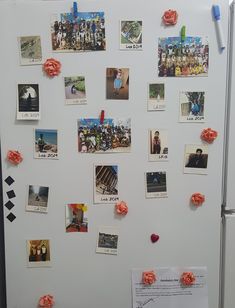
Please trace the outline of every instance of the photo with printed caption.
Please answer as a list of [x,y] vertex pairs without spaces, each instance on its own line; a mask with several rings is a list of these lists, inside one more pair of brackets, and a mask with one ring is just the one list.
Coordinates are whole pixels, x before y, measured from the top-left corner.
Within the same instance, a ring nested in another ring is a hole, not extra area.
[[26,211],[39,212],[43,213],[47,213],[48,211],[48,203],[49,187],[42,186],[36,185],[29,185],[28,194],[28,203],[26,207]]
[[189,122],[193,123],[196,122],[200,123],[205,122],[205,118],[204,114],[205,108],[205,92],[180,92],[180,122]]
[[164,83],[151,83],[149,84],[148,85],[148,111],[152,111],[165,110],[166,107],[165,102],[165,87]]
[[17,89],[17,120],[39,120],[40,118],[40,111],[39,90],[39,84],[18,84]]
[[28,267],[50,267],[51,265],[51,259],[50,244],[50,240],[46,239],[42,239],[38,240],[26,240],[27,248]]
[[22,36],[18,38],[19,47],[20,51],[20,64],[23,65],[33,65],[42,64],[42,55],[41,40],[40,36]]
[[208,146],[204,145],[187,145],[185,146],[184,165],[184,173],[199,174],[206,174],[208,173],[207,169],[208,163]]
[[146,194],[146,198],[158,198],[167,197],[167,189],[166,172],[158,171],[160,172],[146,172],[145,175],[145,180]]
[[142,21],[120,21],[120,49],[123,50],[142,50]]
[[106,71],[106,99],[119,100],[128,100],[129,98],[129,68],[107,68]]
[[118,183],[118,166],[116,165],[95,165],[94,168],[94,203],[115,203],[119,200]]
[[34,158],[51,159],[58,159],[58,134],[57,130],[49,129],[35,129],[34,134]]
[[166,130],[158,129],[151,129],[153,130],[149,130],[149,161],[167,161],[168,159],[168,133]]
[[66,222],[66,231],[67,233],[74,232],[88,232],[88,224],[87,211],[88,207],[85,204],[81,203],[74,203],[72,204],[67,204],[65,208]]
[[87,103],[86,94],[85,81],[85,77],[83,76],[77,76],[73,77],[64,77],[65,97],[65,102],[67,105],[74,104],[85,104]]
[[98,237],[96,251],[98,253],[109,254],[113,255],[117,255],[118,249],[118,242],[119,234],[118,229],[114,227],[102,226],[101,228],[100,226],[98,233]]

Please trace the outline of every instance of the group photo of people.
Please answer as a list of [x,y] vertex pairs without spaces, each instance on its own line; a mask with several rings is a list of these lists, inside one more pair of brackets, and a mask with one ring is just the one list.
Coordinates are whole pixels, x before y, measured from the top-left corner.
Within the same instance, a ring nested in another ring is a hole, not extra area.
[[36,262],[34,263],[40,262],[41,266],[46,266],[46,264],[47,262],[49,266],[50,258],[50,245],[49,240],[28,240],[27,242],[28,256],[29,267],[31,263],[32,267],[34,262]]

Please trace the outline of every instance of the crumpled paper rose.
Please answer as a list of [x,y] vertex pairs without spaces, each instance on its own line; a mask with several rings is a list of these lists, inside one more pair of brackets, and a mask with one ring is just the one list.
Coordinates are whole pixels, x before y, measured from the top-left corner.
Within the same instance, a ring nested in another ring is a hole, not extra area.
[[177,11],[169,9],[168,11],[165,11],[163,16],[162,17],[163,21],[165,25],[175,25],[177,23],[178,15]]
[[150,285],[154,283],[157,280],[156,275],[154,271],[145,271],[147,272],[143,272],[142,275],[142,283],[146,285]]
[[20,152],[13,150],[9,150],[7,154],[7,160],[11,163],[15,165],[16,165],[20,164],[23,160],[23,158]]
[[48,58],[44,64],[43,63],[43,68],[46,74],[50,77],[58,76],[60,74],[61,64],[59,61],[53,58],[49,58],[49,60]]
[[117,203],[116,203],[115,207],[116,211],[116,213],[122,215],[126,215],[128,212],[128,207],[126,203],[127,202],[121,201]]
[[51,308],[54,304],[55,303],[54,300],[53,296],[49,294],[47,295],[43,295],[45,296],[40,297],[39,302],[39,307],[47,308]]
[[207,128],[203,130],[201,134],[201,139],[207,142],[208,143],[213,143],[213,141],[217,138],[218,134],[217,131],[211,129],[211,128]]
[[203,204],[205,200],[205,196],[200,193],[194,193],[191,197],[191,201],[193,205],[197,206],[201,206],[202,204],[202,202]]
[[180,280],[183,285],[188,286],[193,285],[195,281],[195,277],[193,273],[191,272],[183,272],[181,276]]

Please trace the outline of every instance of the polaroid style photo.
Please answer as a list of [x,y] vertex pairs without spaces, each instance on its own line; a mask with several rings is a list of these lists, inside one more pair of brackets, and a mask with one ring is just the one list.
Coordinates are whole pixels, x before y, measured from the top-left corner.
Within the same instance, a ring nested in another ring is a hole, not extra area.
[[42,186],[36,185],[29,185],[28,192],[28,201],[26,207],[26,211],[36,212],[47,213],[48,211],[48,201],[49,191],[49,187]]
[[119,233],[118,228],[114,227],[102,226],[103,227],[99,227],[98,233],[98,237],[96,251],[98,253],[109,254],[113,255],[117,255],[118,249],[118,241]]
[[168,132],[167,130],[157,129],[153,129],[149,130],[149,161],[167,161],[168,159]]
[[54,129],[35,129],[34,132],[34,158],[58,159],[58,131]]
[[184,162],[184,173],[197,174],[207,174],[208,158],[208,146],[206,145],[186,145],[185,147]]
[[76,203],[78,204],[72,203],[74,204],[67,204],[65,207],[65,215],[66,229],[66,233],[75,232],[88,232],[88,224],[87,211],[87,207],[85,204],[81,203]]
[[118,191],[118,166],[116,165],[95,165],[94,168],[94,203],[102,203],[104,204],[115,203],[119,200]]
[[146,189],[145,194],[146,192],[146,198],[157,198],[168,197],[167,193],[167,189],[166,172],[160,171],[158,172],[146,172],[145,175],[145,185]]
[[83,153],[92,153],[96,154],[113,153],[127,153],[131,152],[131,118],[119,119],[105,118],[103,124],[100,124],[100,119],[98,118],[94,119],[90,118],[84,118],[77,121],[78,129],[78,152]]
[[64,77],[65,98],[65,100],[66,105],[74,104],[78,104],[78,105],[87,103],[86,94],[85,81],[85,77],[83,76],[75,76],[73,77]]
[[18,84],[17,87],[17,120],[39,120],[40,118],[40,110],[39,89],[39,84]]
[[106,71],[106,99],[109,100],[128,100],[129,98],[129,68],[107,68]]
[[26,241],[27,247],[27,259],[28,267],[50,267],[51,265],[51,257],[50,244],[50,240],[46,239],[42,239],[38,240],[28,240]]
[[136,20],[128,20],[130,21],[124,20],[126,21],[120,21],[120,50],[142,50],[142,21]]
[[165,110],[166,106],[165,101],[165,87],[164,83],[149,83],[148,86],[148,111],[152,111]]
[[207,37],[186,37],[183,43],[180,37],[167,37],[163,38],[159,38],[158,43],[158,77],[208,77],[209,52],[209,46]]
[[104,12],[78,12],[76,18],[73,13],[64,13],[57,15],[51,15],[51,28],[52,50],[55,52],[71,52],[69,53],[78,52],[101,51],[106,49],[105,22]]
[[42,55],[41,40],[40,36],[22,36],[18,38],[18,39],[20,54],[20,64],[23,65],[33,65],[42,64]]
[[180,92],[180,117],[179,122],[187,122],[194,123],[196,122],[201,123],[205,122],[204,109],[205,111],[205,92]]

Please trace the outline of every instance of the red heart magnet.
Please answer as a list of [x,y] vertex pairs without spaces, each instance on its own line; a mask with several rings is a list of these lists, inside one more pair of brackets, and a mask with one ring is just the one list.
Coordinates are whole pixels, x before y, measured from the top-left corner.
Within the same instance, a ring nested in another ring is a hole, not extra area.
[[160,237],[158,237],[160,236],[156,234],[152,234],[151,236],[151,240],[153,244],[154,243],[158,241]]

